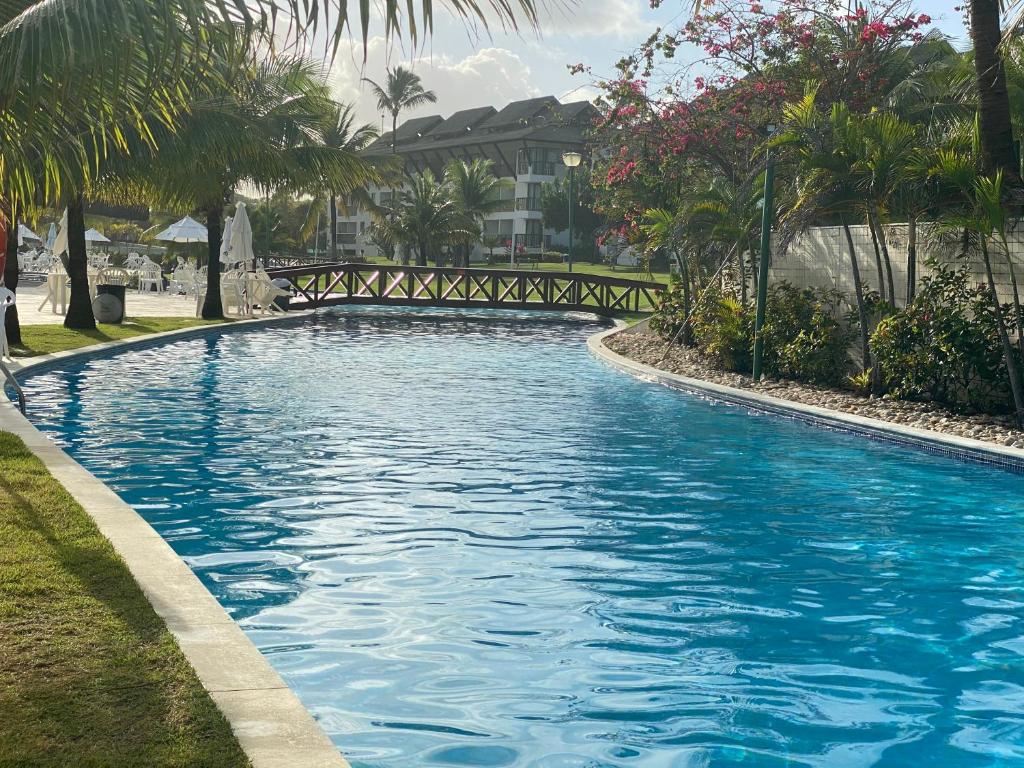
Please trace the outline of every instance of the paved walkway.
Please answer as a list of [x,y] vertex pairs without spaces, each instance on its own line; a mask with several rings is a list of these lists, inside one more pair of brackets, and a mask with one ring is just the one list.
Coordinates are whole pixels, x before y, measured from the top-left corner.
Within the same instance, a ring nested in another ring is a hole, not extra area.
[[[140,293],[133,289],[128,289],[126,296],[126,312],[129,317],[194,317],[196,313],[196,299],[192,296],[173,295],[169,293]],[[52,307],[48,304],[40,311],[39,307],[46,295],[45,285],[22,285],[17,289],[17,303],[20,322],[25,325],[50,324],[63,324],[64,316],[54,312]]]

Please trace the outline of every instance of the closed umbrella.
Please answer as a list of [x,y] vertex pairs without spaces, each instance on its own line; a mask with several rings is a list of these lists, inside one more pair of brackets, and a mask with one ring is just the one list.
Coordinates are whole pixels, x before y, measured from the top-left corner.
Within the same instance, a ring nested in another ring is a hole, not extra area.
[[227,265],[234,264],[237,260],[231,253],[231,236],[233,221],[232,217],[228,216],[225,220],[222,234],[219,261]]
[[52,249],[52,253],[56,256],[60,256],[68,251],[68,214],[66,208],[60,222],[59,230],[56,236]]
[[55,223],[51,222],[45,243],[46,249],[52,252],[57,238],[57,229]]
[[231,225],[230,252],[233,261],[242,262],[247,270],[255,259],[252,240],[252,231],[245,204],[241,202],[237,206]]
[[181,243],[208,243],[208,232],[206,226],[187,216],[153,237],[157,240]]

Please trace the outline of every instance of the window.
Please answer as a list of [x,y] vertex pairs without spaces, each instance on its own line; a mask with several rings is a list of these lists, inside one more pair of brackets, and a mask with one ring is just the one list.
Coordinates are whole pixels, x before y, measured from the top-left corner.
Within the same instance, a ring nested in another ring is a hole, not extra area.
[[557,153],[545,147],[529,147],[518,150],[518,174],[555,175],[555,161]]
[[357,223],[354,221],[338,221],[338,242],[345,244],[355,244],[357,229]]

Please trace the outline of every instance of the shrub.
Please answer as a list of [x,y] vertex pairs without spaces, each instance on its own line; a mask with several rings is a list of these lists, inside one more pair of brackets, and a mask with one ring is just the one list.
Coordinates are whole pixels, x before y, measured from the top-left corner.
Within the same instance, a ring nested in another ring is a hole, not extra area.
[[[934,275],[923,280],[919,291],[910,305],[882,320],[871,337],[871,346],[876,365],[880,366],[883,383],[890,393],[901,398],[933,401],[956,410],[996,413],[1012,410],[1012,397],[997,326],[1000,318],[992,306],[986,286],[971,286],[967,271],[946,269],[931,263]],[[1009,308],[1003,308],[1003,323],[1009,317]]]
[[[842,316],[843,296],[835,291],[798,289],[787,283],[778,283],[769,289],[764,330],[765,347],[763,369],[767,375],[825,384],[842,383],[850,371],[849,352],[855,330]],[[698,299],[694,298],[691,325],[693,343],[712,363],[727,370],[748,372],[752,369],[754,313],[753,307],[743,308],[735,297],[716,288],[710,288]],[[668,291],[664,292],[651,323],[651,328],[666,338],[675,337],[684,321],[681,281],[673,279]]]
[[653,331],[663,338],[668,339],[675,338],[679,332],[685,319],[683,284],[679,276],[673,275],[666,290],[662,291],[659,296],[650,321],[650,326]]
[[753,313],[743,308],[735,298],[713,289],[702,297],[693,314],[692,327],[695,344],[713,363],[727,370],[742,372],[750,371],[752,364],[753,332]]

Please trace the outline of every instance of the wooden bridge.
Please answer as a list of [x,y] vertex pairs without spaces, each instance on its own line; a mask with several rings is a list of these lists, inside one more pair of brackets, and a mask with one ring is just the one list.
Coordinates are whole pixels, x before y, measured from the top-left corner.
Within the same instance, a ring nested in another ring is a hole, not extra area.
[[640,311],[654,306],[664,284],[579,273],[470,268],[409,266],[354,263],[333,263],[286,267],[267,270],[271,278],[287,278],[293,290],[292,308],[305,309],[348,304],[364,304],[410,306],[501,308],[558,311],[575,310],[607,314],[622,311]]

